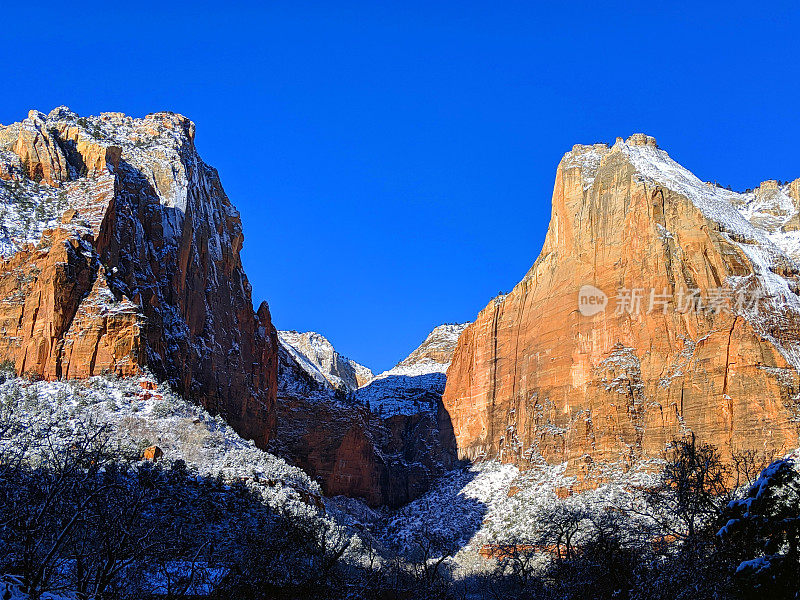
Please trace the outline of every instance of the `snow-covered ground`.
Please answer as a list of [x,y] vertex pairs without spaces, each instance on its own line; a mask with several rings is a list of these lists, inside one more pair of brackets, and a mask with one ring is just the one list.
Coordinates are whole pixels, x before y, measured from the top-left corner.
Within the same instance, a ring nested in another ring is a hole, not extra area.
[[[212,416],[203,409],[182,399],[163,385],[154,390],[143,389],[140,379],[97,376],[89,379],[58,382],[32,381],[11,376],[0,385],[0,410],[13,412],[14,420],[26,426],[0,440],[0,448],[29,446],[35,449],[37,439],[44,435],[56,443],[61,439],[67,444],[79,423],[90,423],[98,427],[105,426],[112,441],[119,444],[123,450],[140,454],[144,448],[155,445],[163,451],[165,461],[184,460],[188,468],[200,476],[219,476],[231,480],[244,480],[261,494],[267,504],[277,510],[318,516],[318,510],[303,500],[310,495],[321,497],[321,488],[301,470],[266,452],[238,436],[220,416]],[[154,385],[150,380],[144,380],[149,388]],[[276,485],[265,485],[269,481]]]
[[[224,489],[234,489],[232,483],[246,486],[262,503],[288,519],[314,523],[317,531],[349,541],[342,560],[349,564],[360,563],[363,555],[361,540],[341,525],[335,514],[325,511],[320,487],[301,470],[262,450],[237,435],[223,420],[180,398],[164,385],[157,386],[151,378],[93,377],[89,379],[57,382],[31,381],[0,370],[0,461],[21,458],[35,468],[42,458],[69,451],[79,431],[96,431],[107,440],[105,447],[119,456],[143,457],[145,448],[156,446],[164,453],[157,461],[169,467],[177,461],[183,461],[189,474],[198,480],[221,480]],[[226,573],[219,566],[177,558],[156,566],[147,574],[149,587],[156,591],[179,579],[191,583],[190,590],[200,596],[208,595]],[[0,572],[0,597],[21,600],[28,598],[19,579]],[[38,597],[49,600],[73,600],[78,597],[69,593],[57,594],[46,593]],[[230,519],[243,518],[237,512]]]
[[654,464],[643,464],[631,472],[607,472],[608,481],[596,488],[564,497],[563,491],[572,489],[576,482],[575,477],[566,475],[566,464],[549,465],[542,460],[524,472],[513,465],[486,460],[446,474],[428,493],[394,513],[382,528],[381,537],[387,546],[401,553],[413,551],[414,543],[423,531],[454,541],[464,554],[475,554],[483,544],[517,543],[535,538],[538,529],[557,504],[581,507],[588,512],[601,511],[610,506],[622,507],[633,502],[635,497],[633,490],[651,485],[655,477]]
[[[22,581],[17,577],[10,575],[4,575],[0,577],[0,597],[4,600],[27,600],[31,597],[27,593],[23,591],[24,587]],[[78,595],[73,593],[66,593],[54,594],[49,592],[45,592],[39,596],[39,600],[78,600]]]

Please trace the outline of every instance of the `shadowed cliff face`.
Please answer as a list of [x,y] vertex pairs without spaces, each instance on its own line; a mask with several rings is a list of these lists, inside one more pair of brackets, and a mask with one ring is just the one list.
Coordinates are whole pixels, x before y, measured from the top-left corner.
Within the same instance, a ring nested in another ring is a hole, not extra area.
[[266,304],[253,312],[250,288],[239,257],[243,239],[239,215],[223,191],[216,171],[202,162],[194,146],[194,125],[186,117],[160,112],[138,120],[114,112],[83,119],[63,107],[44,115],[33,110],[23,122],[0,128],[0,180],[3,210],[0,248],[6,259],[0,267],[0,321],[4,335],[0,345],[0,359],[13,360],[19,372],[31,372],[47,378],[84,377],[102,373],[136,374],[145,366],[180,392],[226,418],[240,434],[265,447],[274,424],[274,409],[277,387],[277,339]]
[[[491,302],[461,336],[449,371],[443,403],[453,427],[458,456],[472,460],[493,456],[522,466],[542,455],[549,462],[569,461],[570,471],[579,475],[598,474],[612,462],[627,467],[645,458],[658,456],[673,437],[691,432],[729,453],[746,448],[788,450],[798,446],[798,354],[800,303],[797,296],[796,267],[784,252],[731,206],[747,204],[748,198],[701,182],[673,161],[648,136],[638,135],[614,145],[577,146],[562,159],[556,174],[551,222],[541,255],[514,291]],[[605,311],[579,311],[579,290],[588,285],[609,296]],[[685,301],[691,291],[706,304],[698,310]],[[715,295],[726,296],[722,305],[711,306]],[[748,300],[761,296],[755,307]]]
[[[269,450],[300,467],[319,483],[327,496],[342,495],[361,498],[372,506],[400,506],[424,494],[438,476],[454,465],[452,430],[445,418],[439,419],[441,396],[444,386],[443,364],[427,359],[411,374],[401,375],[389,370],[356,391],[338,384],[340,380],[328,369],[320,370],[319,349],[326,348],[325,356],[333,357],[336,353],[327,341],[316,333],[287,335],[282,331],[281,336],[278,400],[277,404],[278,424]],[[448,353],[446,348],[440,348],[437,355],[449,362],[453,345]],[[314,338],[326,341],[312,347],[306,341]]]

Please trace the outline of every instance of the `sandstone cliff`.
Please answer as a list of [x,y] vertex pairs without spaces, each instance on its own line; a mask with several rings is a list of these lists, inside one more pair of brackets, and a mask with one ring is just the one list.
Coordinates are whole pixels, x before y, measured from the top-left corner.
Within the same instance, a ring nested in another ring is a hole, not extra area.
[[50,379],[112,373],[131,376],[146,367],[180,392],[225,418],[244,436],[265,447],[273,427],[277,382],[277,338],[266,304],[253,312],[250,288],[239,257],[243,239],[239,215],[223,191],[217,172],[202,161],[194,145],[194,123],[174,113],[157,113],[138,120],[115,112],[83,118],[60,106],[47,115],[32,110],[24,121],[0,128],[0,250],[5,258],[0,267],[0,359],[14,362],[18,372],[29,372]]
[[[550,224],[540,257],[513,291],[492,301],[462,334],[450,368],[444,398],[445,420],[452,424],[459,457],[474,459],[494,457],[523,466],[542,458],[552,463],[566,461],[574,475],[600,474],[606,465],[627,467],[649,457],[658,456],[672,438],[690,431],[728,453],[746,448],[787,451],[798,446],[800,309],[796,264],[779,245],[783,231],[797,212],[790,185],[767,195],[763,189],[743,196],[700,181],[656,146],[654,138],[639,134],[611,146],[576,146],[564,156],[557,169]],[[768,200],[786,206],[768,232],[758,228],[757,209],[767,210]],[[584,285],[597,289],[597,303],[591,310],[579,311],[579,292]],[[754,209],[743,216],[734,206]],[[602,310],[602,293],[608,297],[606,309]]]

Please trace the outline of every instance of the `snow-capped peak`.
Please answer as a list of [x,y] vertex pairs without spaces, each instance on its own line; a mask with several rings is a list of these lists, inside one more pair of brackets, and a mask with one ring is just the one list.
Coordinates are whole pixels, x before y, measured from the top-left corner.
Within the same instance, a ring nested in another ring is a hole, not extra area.
[[800,351],[791,340],[781,340],[781,328],[767,321],[767,313],[782,315],[793,320],[800,318],[800,299],[793,289],[796,283],[788,280],[785,275],[799,272],[800,251],[800,179],[784,186],[773,180],[767,181],[754,191],[739,193],[703,181],[657,146],[656,139],[645,134],[634,134],[627,139],[618,138],[612,148],[603,145],[577,146],[562,159],[562,169],[579,169],[585,191],[592,187],[599,167],[622,154],[634,169],[633,178],[647,185],[671,191],[689,200],[708,221],[711,227],[741,249],[752,267],[752,275],[745,277],[728,277],[726,283],[734,289],[749,289],[755,284],[771,307],[770,312],[762,305],[760,310],[743,315],[754,325],[761,335],[771,340],[791,364],[800,370]]
[[454,324],[442,324],[434,328],[419,347],[392,369],[377,376],[382,377],[390,375],[416,375],[430,373],[446,373],[451,361],[459,337],[469,323]]
[[372,380],[373,374],[370,369],[338,353],[329,340],[317,332],[279,331],[278,336],[282,345],[309,375],[325,386],[329,386],[334,389],[344,389],[348,391],[354,391]]

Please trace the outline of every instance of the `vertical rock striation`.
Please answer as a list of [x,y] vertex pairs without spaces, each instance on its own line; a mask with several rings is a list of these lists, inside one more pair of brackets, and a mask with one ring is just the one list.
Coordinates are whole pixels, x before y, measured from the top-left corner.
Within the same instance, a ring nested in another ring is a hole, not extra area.
[[266,303],[253,312],[250,288],[239,257],[243,239],[240,217],[223,190],[217,172],[201,160],[194,145],[194,124],[183,116],[159,112],[138,120],[115,112],[83,119],[62,106],[46,115],[33,110],[24,121],[0,128],[0,250],[5,258],[0,268],[0,359],[14,361],[17,370],[49,378],[84,377],[102,373],[135,374],[146,368],[213,412],[222,414],[242,435],[265,447],[274,424],[274,408],[277,390],[277,338]]
[[[576,146],[559,162],[553,195],[551,221],[540,257],[513,291],[492,301],[460,337],[450,370],[443,399],[447,419],[452,423],[458,456],[474,460],[491,456],[523,466],[541,457],[552,463],[566,461],[575,475],[599,474],[610,464],[627,467],[660,454],[671,439],[690,431],[729,454],[746,448],[785,451],[798,446],[800,307],[797,282],[798,267],[774,237],[752,223],[733,207],[753,205],[753,195],[740,195],[700,181],[656,146],[654,138],[638,134],[613,145]],[[579,290],[589,285],[608,296],[607,309],[584,315],[579,309]],[[790,220],[796,210],[788,201],[780,225]]]

